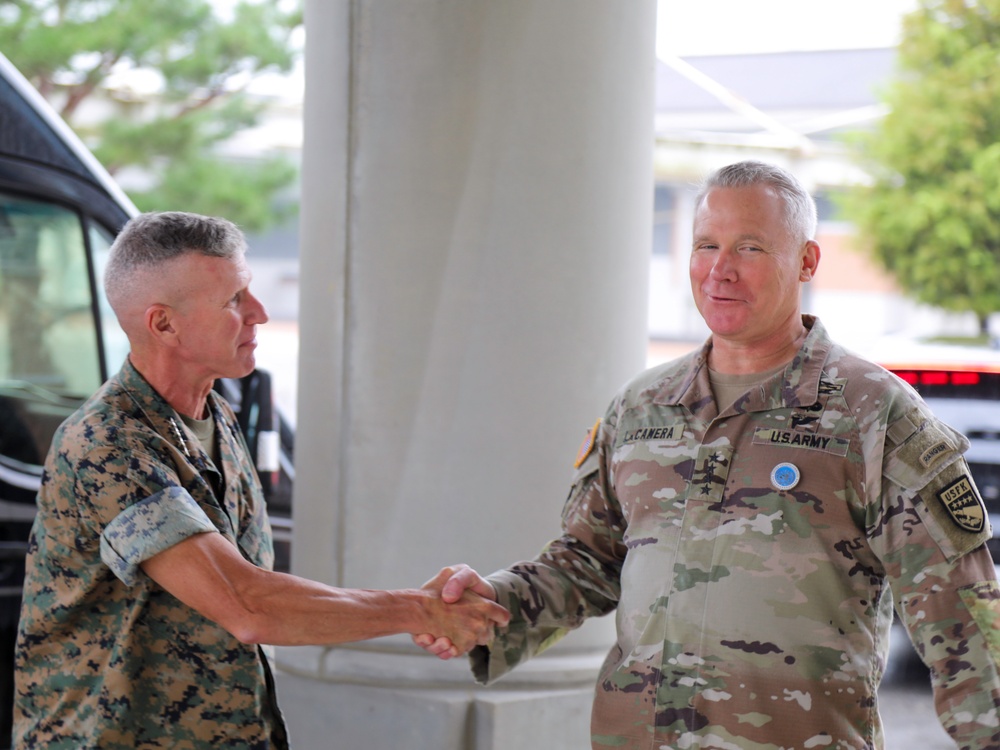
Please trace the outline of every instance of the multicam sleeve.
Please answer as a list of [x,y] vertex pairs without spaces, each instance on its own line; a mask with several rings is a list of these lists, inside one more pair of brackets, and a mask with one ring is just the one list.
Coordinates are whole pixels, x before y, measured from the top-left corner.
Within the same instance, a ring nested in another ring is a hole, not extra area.
[[940,722],[962,749],[977,750],[1000,747],[1000,591],[992,559],[984,544],[991,534],[984,506],[961,453],[967,444],[963,438],[938,422],[909,419],[915,428],[895,431],[899,444],[890,450],[884,468],[883,507],[903,510],[886,514],[883,527],[885,539],[896,539],[882,550],[899,614],[920,656],[930,669]]
[[923,661],[930,667],[936,706],[941,724],[963,750],[985,750],[1000,747],[1000,607],[1000,589],[996,581],[991,558],[984,546],[952,563],[942,562],[927,568],[922,588],[901,598],[899,612]]
[[550,542],[534,560],[517,564],[487,577],[498,593],[498,601],[512,613],[511,622],[488,647],[478,647],[470,653],[473,674],[478,682],[485,684],[495,681],[521,663],[542,652],[589,617],[604,615],[616,608],[620,594],[620,573],[625,554],[623,538],[624,520],[608,480],[606,442],[601,439],[603,424],[597,423],[591,432],[592,447],[581,451],[571,489],[562,513],[562,536]]

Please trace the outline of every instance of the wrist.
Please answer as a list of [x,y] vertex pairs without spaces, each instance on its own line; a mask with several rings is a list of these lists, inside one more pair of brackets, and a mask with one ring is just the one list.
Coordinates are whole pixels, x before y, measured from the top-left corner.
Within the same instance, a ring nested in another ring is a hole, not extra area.
[[440,634],[433,632],[437,626],[437,620],[434,613],[435,608],[440,605],[439,593],[423,589],[410,589],[405,592],[405,599],[407,603],[407,614],[404,619],[407,624],[407,632],[412,635],[429,634],[436,636]]

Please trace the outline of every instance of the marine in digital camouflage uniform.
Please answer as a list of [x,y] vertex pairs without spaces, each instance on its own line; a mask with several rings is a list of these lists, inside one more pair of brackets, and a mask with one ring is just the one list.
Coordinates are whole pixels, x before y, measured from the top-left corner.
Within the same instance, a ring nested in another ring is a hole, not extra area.
[[[481,682],[494,681],[590,617],[617,611],[617,641],[600,672],[591,720],[594,748],[858,749],[883,747],[876,692],[885,665],[895,592],[904,624],[931,670],[941,722],[962,748],[1000,748],[1000,675],[997,668],[1000,597],[990,557],[982,545],[991,536],[984,508],[964,460],[965,438],[936,419],[910,387],[890,373],[833,345],[819,320],[805,318],[811,332],[793,362],[759,389],[717,414],[705,363],[708,348],[638,376],[615,398],[596,432],[593,448],[580,466],[563,513],[564,533],[537,558],[488,577],[514,618],[490,647],[473,650],[474,672]],[[793,467],[787,489],[777,486],[770,473],[788,463]]]
[[472,594],[447,604],[440,595],[446,570],[420,588],[385,590],[346,589],[272,570],[272,540],[260,486],[231,409],[212,389],[217,377],[243,377],[255,369],[256,327],[268,321],[265,307],[250,293],[243,234],[227,220],[177,212],[143,214],[128,221],[112,246],[105,273],[106,294],[130,342],[129,362],[59,429],[47,458],[29,550],[16,659],[14,732],[18,748],[129,750],[206,750],[224,748],[283,750],[288,744],[262,644],[326,646],[401,633],[438,632],[454,639],[456,654],[488,640],[495,624],[506,624],[510,615],[494,601]]
[[285,730],[276,704],[268,664],[261,647],[243,644],[220,626],[184,606],[139,570],[139,564],[183,539],[207,531],[216,531],[237,545],[248,560],[269,570],[273,562],[272,538],[261,491],[242,435],[229,405],[214,393],[208,397],[219,438],[221,466],[218,470],[183,421],[129,363],[59,430],[47,462],[28,556],[23,609],[17,645],[15,725],[16,748],[127,750],[138,748],[286,748]]

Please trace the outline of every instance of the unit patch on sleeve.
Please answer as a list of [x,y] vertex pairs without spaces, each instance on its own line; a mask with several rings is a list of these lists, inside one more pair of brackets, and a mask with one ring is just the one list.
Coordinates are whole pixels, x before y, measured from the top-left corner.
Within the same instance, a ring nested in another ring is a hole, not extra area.
[[956,525],[965,530],[976,533],[984,529],[986,521],[986,510],[983,502],[969,476],[964,474],[940,490],[936,494]]
[[598,419],[585,437],[579,449],[573,465],[577,470],[581,466],[594,449],[597,441],[597,437],[602,420]]

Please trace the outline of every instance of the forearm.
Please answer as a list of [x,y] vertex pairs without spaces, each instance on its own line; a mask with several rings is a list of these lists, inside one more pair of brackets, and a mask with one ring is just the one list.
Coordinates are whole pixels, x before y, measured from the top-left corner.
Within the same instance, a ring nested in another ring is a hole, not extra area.
[[984,548],[967,555],[954,565],[941,564],[929,567],[919,586],[901,597],[901,614],[920,655],[931,669],[936,707],[942,724],[955,739],[959,747],[974,750],[997,747],[1000,743],[1000,732],[995,724],[1000,717],[1000,594],[989,555]]
[[262,572],[235,593],[235,605],[222,625],[243,642],[277,645],[330,645],[404,633],[416,634],[428,631],[431,627],[429,594],[418,589],[393,590],[341,589],[289,575]]
[[475,649],[470,655],[474,678],[483,685],[493,682],[522,663],[543,652],[571,630],[577,628],[589,617],[606,615],[616,607],[619,596],[619,570],[617,565],[599,562],[590,555],[582,553],[571,540],[564,537],[549,545],[536,561],[517,564],[508,569],[491,574],[487,579],[496,590],[499,602],[511,612],[511,620],[507,628],[498,631],[494,641],[487,647]]
[[242,642],[278,645],[329,645],[402,633],[431,633],[449,638],[462,652],[489,639],[495,622],[507,622],[507,612],[497,604],[470,593],[449,604],[440,599],[440,581],[436,579],[421,588],[390,591],[339,588],[295,576],[263,570],[244,560],[232,544],[218,534],[208,533],[193,536],[141,563],[145,573],[179,600],[229,631]]
[[942,640],[938,638],[929,654],[935,666],[932,672],[935,706],[941,722],[961,750],[992,750],[1000,746],[1000,673],[998,662],[1000,643],[1000,590],[995,582],[984,582],[977,585],[964,587],[958,592],[971,615],[969,619],[959,615],[948,626],[961,639],[943,653],[935,646]]

